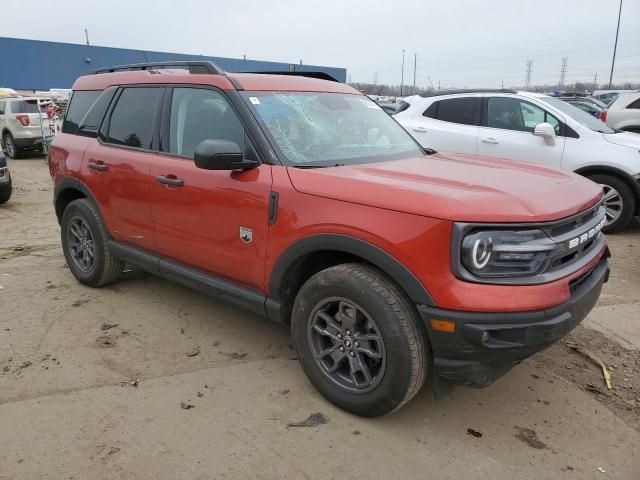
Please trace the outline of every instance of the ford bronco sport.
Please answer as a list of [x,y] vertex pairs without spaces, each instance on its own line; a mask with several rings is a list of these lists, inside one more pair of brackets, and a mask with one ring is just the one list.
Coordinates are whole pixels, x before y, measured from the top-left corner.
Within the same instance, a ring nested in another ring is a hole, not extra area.
[[576,326],[594,306],[608,277],[608,250],[601,230],[605,217],[602,188],[578,175],[544,167],[465,155],[443,155],[421,148],[401,126],[362,93],[335,81],[291,75],[227,73],[208,62],[120,66],[78,78],[61,133],[55,138],[47,160],[55,183],[54,200],[65,258],[73,275],[86,286],[101,287],[117,280],[128,264],[290,325],[299,361],[311,382],[329,401],[360,416],[389,414],[409,401],[430,377],[437,395],[453,384],[484,388],[525,358],[552,344]]

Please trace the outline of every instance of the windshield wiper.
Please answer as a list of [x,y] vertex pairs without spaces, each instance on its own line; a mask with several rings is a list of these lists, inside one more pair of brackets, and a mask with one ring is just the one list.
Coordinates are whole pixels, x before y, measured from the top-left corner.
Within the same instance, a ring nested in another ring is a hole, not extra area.
[[338,167],[343,166],[346,164],[336,163],[334,164],[299,164],[293,165],[294,168],[305,169],[325,168],[334,167]]
[[432,155],[438,152],[433,149],[424,147],[422,147],[423,152],[427,155]]

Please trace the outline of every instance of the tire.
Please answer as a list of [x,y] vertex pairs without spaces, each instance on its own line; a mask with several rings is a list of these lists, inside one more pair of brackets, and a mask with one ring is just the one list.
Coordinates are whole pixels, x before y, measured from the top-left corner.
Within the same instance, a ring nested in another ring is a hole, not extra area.
[[[429,347],[416,310],[404,293],[378,269],[360,264],[352,263],[328,268],[314,275],[302,286],[295,299],[292,315],[292,334],[298,358],[309,380],[322,395],[337,406],[359,416],[374,417],[391,413],[410,401],[423,386],[428,369]],[[355,328],[347,328],[357,309]],[[323,356],[318,353],[331,350],[332,354]],[[360,365],[367,366],[368,379]],[[367,340],[375,336],[379,340]],[[357,368],[351,369],[352,361]],[[332,322],[326,322],[327,315]],[[319,334],[321,330],[329,335]]]
[[3,204],[7,202],[10,198],[12,194],[12,181],[10,180],[7,184],[0,186],[0,204]]
[[16,146],[12,135],[10,132],[6,132],[3,137],[3,143],[5,152],[8,157],[14,159],[19,158],[20,153],[20,149]]
[[[606,233],[612,233],[620,231],[626,227],[633,217],[636,210],[636,198],[633,191],[624,181],[617,177],[605,174],[597,174],[587,177],[591,180],[603,186],[605,193],[605,206],[607,206],[607,225],[601,230]],[[609,202],[606,200],[609,196]]]
[[[61,223],[61,238],[63,251],[69,268],[78,281],[88,286],[95,287],[100,287],[116,281],[120,276],[124,268],[124,263],[114,257],[107,243],[109,236],[96,207],[88,199],[80,199],[71,202],[64,211]],[[84,261],[89,258],[89,263]],[[80,238],[84,236],[84,242]]]

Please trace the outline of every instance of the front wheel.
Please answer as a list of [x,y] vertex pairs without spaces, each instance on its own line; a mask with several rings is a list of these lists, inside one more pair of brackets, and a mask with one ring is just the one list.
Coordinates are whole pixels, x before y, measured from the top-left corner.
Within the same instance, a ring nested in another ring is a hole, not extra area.
[[12,183],[10,179],[9,182],[5,183],[4,185],[0,185],[0,204],[3,204],[7,202],[10,198],[12,194]]
[[603,232],[608,233],[613,233],[621,230],[626,227],[634,215],[636,208],[636,199],[634,193],[628,185],[622,180],[616,177],[605,174],[596,174],[588,177],[593,181],[601,185],[604,191],[604,205],[606,210],[605,227],[603,227]]
[[337,406],[357,415],[371,417],[387,414],[399,408],[412,399],[424,384],[428,365],[428,345],[416,311],[403,292],[377,269],[359,264],[344,264],[325,269],[312,277],[303,285],[295,299],[292,316],[292,333],[299,360],[307,376],[320,393]]

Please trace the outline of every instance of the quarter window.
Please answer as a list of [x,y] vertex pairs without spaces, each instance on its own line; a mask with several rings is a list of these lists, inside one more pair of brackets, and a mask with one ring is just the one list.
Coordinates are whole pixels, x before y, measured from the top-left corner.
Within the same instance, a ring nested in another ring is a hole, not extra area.
[[626,108],[631,109],[640,109],[640,98],[637,99],[626,107]]
[[443,121],[467,125],[479,125],[481,105],[481,97],[467,97],[465,98],[454,98],[442,100],[435,102],[425,111],[423,115],[428,117],[437,119]]
[[101,91],[75,91],[69,103],[61,132],[74,134],[77,132],[80,123],[98,97],[101,93]]
[[158,87],[124,88],[112,112],[107,137],[107,142],[119,145],[147,149],[152,149],[154,117],[160,96],[164,90]]
[[182,156],[193,157],[196,148],[202,141],[210,139],[228,140],[237,143],[244,152],[244,129],[232,108],[221,94],[213,90],[194,88],[175,88],[172,95],[169,137],[169,149],[170,153]]
[[541,108],[530,103],[513,98],[505,97],[492,97],[488,99],[487,112],[487,127],[526,132],[533,132],[536,125],[546,122],[553,126],[557,135],[560,135],[560,123],[558,119]]
[[2,115],[6,112],[4,112],[5,108],[5,102],[0,102],[0,115]]

